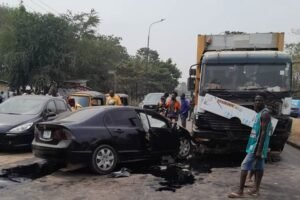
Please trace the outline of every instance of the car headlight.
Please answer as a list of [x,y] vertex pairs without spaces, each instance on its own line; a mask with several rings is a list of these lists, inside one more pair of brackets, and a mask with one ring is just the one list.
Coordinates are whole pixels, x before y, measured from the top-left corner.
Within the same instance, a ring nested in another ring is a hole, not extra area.
[[32,127],[33,123],[34,122],[28,122],[30,123],[26,123],[18,126],[8,131],[10,133],[20,133],[25,131]]

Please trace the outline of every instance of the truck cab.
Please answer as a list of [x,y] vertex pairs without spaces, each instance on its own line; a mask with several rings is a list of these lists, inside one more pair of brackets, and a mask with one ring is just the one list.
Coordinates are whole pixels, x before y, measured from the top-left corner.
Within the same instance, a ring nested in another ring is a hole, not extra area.
[[[283,52],[279,51],[278,40],[281,35],[269,33],[267,34],[246,34],[238,35],[210,36],[208,40],[204,40],[206,44],[198,44],[198,48],[204,45],[200,58],[195,79],[195,95],[196,105],[194,110],[193,131],[193,138],[200,147],[202,152],[226,153],[235,152],[244,152],[251,129],[251,128],[242,124],[238,118],[227,119],[218,115],[206,111],[201,108],[201,102],[206,94],[212,95],[251,109],[253,109],[254,97],[258,94],[264,93],[267,97],[266,102],[267,107],[272,111],[272,116],[279,121],[271,138],[270,147],[271,151],[281,152],[290,133],[291,125],[290,115],[291,99],[292,68],[290,56]],[[216,42],[209,47],[212,40]]]

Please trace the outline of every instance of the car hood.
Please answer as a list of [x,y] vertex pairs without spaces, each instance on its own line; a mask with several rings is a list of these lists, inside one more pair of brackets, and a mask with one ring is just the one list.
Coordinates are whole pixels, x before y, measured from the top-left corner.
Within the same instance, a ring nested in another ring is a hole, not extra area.
[[0,132],[4,132],[12,128],[27,122],[34,121],[35,121],[38,116],[39,115],[25,115],[7,114],[0,114]]
[[147,101],[143,101],[143,105],[157,105],[158,103],[159,102]]

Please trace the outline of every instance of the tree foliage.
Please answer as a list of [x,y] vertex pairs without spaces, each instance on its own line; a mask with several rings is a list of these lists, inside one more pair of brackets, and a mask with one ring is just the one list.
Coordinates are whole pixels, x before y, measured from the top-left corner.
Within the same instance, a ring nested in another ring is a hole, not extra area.
[[[76,79],[83,79],[88,80],[88,86],[99,91],[105,92],[113,88],[114,78],[116,77],[117,91],[120,92],[128,93],[134,97],[138,98],[148,92],[167,91],[171,91],[177,86],[181,73],[171,59],[164,61],[160,59],[157,51],[145,48],[140,48],[134,56],[128,55],[126,48],[120,44],[121,38],[108,35],[102,35],[97,32],[100,23],[100,19],[94,9],[87,13],[74,14],[70,12],[60,16],[56,16],[52,14],[29,13],[22,4],[19,8],[0,7],[0,79],[5,79],[10,83],[10,87],[17,89],[30,85],[44,88],[52,81],[57,82],[61,86],[65,80]],[[115,72],[115,77],[108,72],[111,70]]]
[[300,43],[290,43],[292,44],[287,44],[285,49],[287,53],[288,53],[291,55],[293,62],[293,66],[292,70],[293,76],[292,84],[293,86],[293,90],[296,92],[292,95],[296,98],[300,98]]

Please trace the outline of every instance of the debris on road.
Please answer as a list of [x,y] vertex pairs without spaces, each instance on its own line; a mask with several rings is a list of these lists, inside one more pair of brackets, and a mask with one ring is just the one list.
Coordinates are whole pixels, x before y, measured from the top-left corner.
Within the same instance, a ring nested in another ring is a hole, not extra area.
[[124,177],[129,177],[130,175],[130,173],[127,168],[121,168],[121,170],[116,172],[112,172],[111,175],[111,177],[115,178]]

